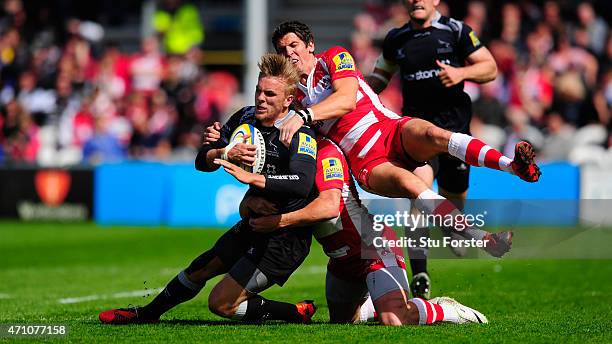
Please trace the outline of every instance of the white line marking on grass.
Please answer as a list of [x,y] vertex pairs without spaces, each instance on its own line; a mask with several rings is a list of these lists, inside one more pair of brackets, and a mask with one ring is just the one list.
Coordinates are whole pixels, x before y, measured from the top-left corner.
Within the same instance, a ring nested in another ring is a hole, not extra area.
[[105,299],[126,298],[140,296],[145,296],[154,295],[162,291],[165,288],[155,288],[157,289],[141,290],[119,292],[111,294],[91,295],[79,297],[63,298],[58,300],[58,303],[63,304],[69,304],[85,302]]
[[12,298],[11,295],[3,293],[0,293],[0,299],[8,299]]
[[313,266],[305,267],[297,271],[296,273],[303,274],[318,274],[323,273],[327,271],[327,266],[323,265],[315,265],[317,266]]

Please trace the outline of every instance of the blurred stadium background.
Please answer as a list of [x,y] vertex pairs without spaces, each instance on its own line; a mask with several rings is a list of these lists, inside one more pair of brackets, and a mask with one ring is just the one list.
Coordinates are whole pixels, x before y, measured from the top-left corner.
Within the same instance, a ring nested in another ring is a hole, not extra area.
[[[272,49],[268,31],[283,20],[298,18],[314,27],[318,51],[339,44],[349,47],[365,75],[371,71],[385,33],[408,20],[402,2],[381,0],[195,1],[168,0],[132,1],[105,0],[92,4],[79,1],[40,1],[4,0],[0,20],[0,158],[1,185],[0,216],[27,219],[93,219],[100,223],[226,226],[236,219],[235,205],[245,188],[220,173],[209,175],[195,172],[190,166],[200,144],[204,127],[215,121],[224,121],[233,111],[252,102],[257,57]],[[487,171],[475,171],[470,194],[471,198],[612,198],[612,182],[605,171],[612,165],[610,106],[612,102],[612,37],[609,26],[612,14],[610,1],[475,1],[443,1],[438,10],[468,23],[491,50],[500,68],[497,80],[481,86],[467,82],[466,89],[475,104],[471,132],[511,156],[516,140],[529,139],[537,149],[540,162],[553,162],[555,170],[545,174],[541,184],[533,187],[518,183],[513,193],[494,196],[490,191],[501,181],[479,176]],[[402,99],[396,79],[381,97],[387,106],[399,113]]]
[[[246,188],[222,172],[207,174],[195,172],[193,162],[205,127],[216,121],[223,121],[237,109],[252,102],[255,64],[259,55],[271,50],[269,31],[283,20],[298,19],[313,26],[318,52],[335,44],[348,47],[364,75],[371,71],[386,31],[408,20],[402,2],[385,0],[150,0],[146,1],[2,0],[0,11],[0,289],[0,321],[58,321],[71,323],[80,333],[76,341],[91,341],[110,331],[94,326],[96,313],[124,302],[143,303],[141,295],[125,290],[148,289],[160,287],[190,260],[210,245],[221,232],[196,229],[227,228],[238,219],[237,206]],[[536,146],[544,174],[539,184],[529,185],[497,172],[473,168],[469,197],[475,199],[564,200],[562,209],[543,202],[537,212],[556,219],[554,226],[577,226],[585,218],[597,218],[596,222],[611,224],[609,201],[586,207],[579,204],[584,199],[612,199],[612,124],[610,112],[612,101],[612,1],[509,1],[443,1],[438,10],[470,25],[492,52],[499,66],[498,79],[485,85],[465,84],[475,106],[471,132],[511,156],[515,142],[525,138]],[[559,337],[579,342],[588,334],[595,342],[609,342],[612,298],[609,261],[559,261],[433,262],[434,293],[444,292],[475,304],[500,321],[492,328],[501,335],[510,333],[526,340],[556,341]],[[317,247],[289,287],[271,293],[284,298],[310,293],[322,303],[325,258]],[[433,340],[483,340],[482,331],[473,327],[466,330],[445,329],[406,330]],[[178,319],[216,319],[204,310],[205,296],[172,314]],[[245,326],[240,329],[245,336],[256,333],[273,342],[288,333],[300,334],[300,327],[272,328],[263,331]],[[382,96],[384,104],[399,113],[402,99],[396,79]],[[359,332],[368,339],[367,327],[356,330],[337,327],[328,335],[340,341]],[[193,340],[195,332],[155,333],[160,342],[173,338]],[[611,242],[608,229],[595,238],[602,248]],[[120,330],[135,337],[149,335],[149,330]],[[219,328],[213,334],[235,334],[234,329]],[[591,258],[610,258],[610,252],[599,251]],[[587,258],[589,240],[578,257]],[[597,322],[586,309],[605,317]],[[314,320],[326,321],[324,309]],[[556,302],[573,295],[575,301]],[[198,228],[175,232],[176,227]],[[573,325],[558,325],[559,318]],[[568,317],[577,308],[583,312]],[[567,285],[568,275],[576,278]]]

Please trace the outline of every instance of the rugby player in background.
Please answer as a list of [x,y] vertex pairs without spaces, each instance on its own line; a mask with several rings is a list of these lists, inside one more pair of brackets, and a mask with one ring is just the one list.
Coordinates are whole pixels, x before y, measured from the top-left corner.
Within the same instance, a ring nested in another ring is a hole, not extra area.
[[[449,298],[437,298],[431,301],[416,298],[410,299],[402,250],[396,247],[388,248],[383,245],[374,246],[376,237],[396,241],[395,233],[387,226],[380,232],[374,231],[373,219],[365,206],[361,203],[346,160],[338,147],[328,139],[319,137],[318,142],[316,185],[320,195],[304,208],[287,213],[256,218],[252,218],[249,223],[257,231],[264,233],[274,233],[275,231],[318,224],[313,234],[321,244],[325,253],[330,257],[327,268],[326,283],[326,295],[331,323],[351,323],[368,320],[377,317],[383,325],[431,324],[437,322],[465,323],[467,322],[486,323],[487,319],[484,315]],[[253,199],[253,203],[266,201]]]
[[[483,46],[472,29],[460,21],[443,16],[435,10],[440,0],[405,0],[410,19],[404,26],[389,31],[383,43],[382,54],[378,59],[373,73],[365,79],[375,93],[380,94],[386,87],[393,74],[399,71],[402,88],[403,104],[402,115],[423,118],[444,129],[469,135],[472,112],[470,98],[463,90],[465,80],[482,83],[494,80],[497,72],[496,63],[488,49]],[[454,202],[459,209],[463,209],[467,195],[470,167],[460,160],[448,154],[440,154],[427,164],[414,170],[414,174],[418,176],[431,188],[435,177],[438,182],[438,191],[440,195]],[[410,259],[413,277],[411,288],[425,297],[429,294],[430,284],[426,266],[426,252],[414,252],[424,259]],[[465,248],[452,250],[458,255],[465,255]],[[428,235],[428,231],[417,230],[419,236]],[[446,231],[446,235],[459,236],[456,232],[451,234]]]
[[[295,323],[308,323],[316,310],[313,303],[309,301],[293,304],[265,299],[257,294],[277,283],[281,287],[308,255],[311,243],[312,227],[304,226],[265,234],[253,232],[247,221],[240,221],[224,234],[215,244],[213,248],[200,255],[184,270],[171,280],[162,292],[146,306],[110,310],[100,313],[99,318],[103,323],[117,324],[157,322],[162,314],[179,304],[195,297],[209,279],[221,274],[226,274],[211,292],[208,304],[211,311],[222,317],[245,321],[282,320]],[[210,173],[221,166],[241,182],[250,185],[248,196],[257,196],[268,201],[251,206],[249,212],[263,215],[278,211],[285,212],[294,211],[303,207],[316,197],[317,192],[314,186],[317,147],[313,131],[307,127],[301,127],[288,147],[279,141],[279,131],[274,126],[275,121],[286,116],[294,97],[298,73],[288,61],[277,54],[268,54],[263,56],[259,64],[260,72],[255,98],[256,106],[245,107],[233,115],[220,130],[220,137],[216,142],[202,145],[195,162],[196,169]],[[266,144],[266,156],[263,175],[247,172],[232,163],[252,163],[255,150],[253,146],[239,143],[225,153],[230,137],[235,128],[244,123],[253,125],[261,131]],[[224,156],[231,161],[221,160]]]
[[[447,153],[471,165],[484,166],[514,174],[529,182],[538,181],[540,174],[531,145],[526,142],[517,143],[514,161],[481,141],[466,134],[449,132],[421,119],[399,116],[385,108],[355,66],[352,56],[343,47],[334,47],[315,56],[314,37],[309,27],[301,22],[293,21],[280,24],[273,33],[272,42],[278,52],[293,62],[302,73],[298,90],[298,98],[306,109],[297,112],[295,116],[285,118],[281,131],[282,140],[289,142],[295,130],[305,123],[315,122],[319,132],[338,144],[345,154],[352,172],[361,186],[366,190],[383,196],[414,199],[418,210],[428,214],[445,215],[461,213],[450,201],[437,194],[421,179],[412,172],[439,154]],[[489,253],[500,257],[510,248],[511,236],[508,232],[491,234],[476,228],[469,228],[464,231],[466,238],[505,243],[494,247],[507,249]]]

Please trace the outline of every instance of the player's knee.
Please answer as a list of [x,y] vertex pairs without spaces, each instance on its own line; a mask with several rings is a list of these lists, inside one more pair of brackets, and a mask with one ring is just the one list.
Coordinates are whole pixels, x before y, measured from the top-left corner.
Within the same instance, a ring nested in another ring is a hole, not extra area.
[[424,136],[428,143],[437,149],[435,150],[441,152],[447,150],[447,144],[451,134],[452,133],[444,129],[438,127],[432,124],[428,124],[424,132]]
[[226,318],[231,318],[234,314],[233,303],[226,300],[211,293],[208,300],[208,304],[209,310],[213,313],[217,315]]
[[425,130],[425,137],[429,142],[434,143],[438,137],[440,133],[440,128],[439,128],[432,124],[428,124]]
[[384,312],[379,316],[380,322],[381,324],[387,326],[399,326],[403,325],[401,318],[394,312]]

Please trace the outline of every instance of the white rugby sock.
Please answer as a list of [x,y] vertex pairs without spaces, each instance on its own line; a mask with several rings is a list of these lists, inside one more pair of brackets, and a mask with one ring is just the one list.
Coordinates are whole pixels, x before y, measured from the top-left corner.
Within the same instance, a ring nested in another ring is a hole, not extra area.
[[372,321],[376,320],[377,316],[377,314],[375,310],[371,296],[369,296],[367,300],[361,305],[360,312],[360,319],[359,317],[360,322],[365,322]]
[[242,320],[246,313],[248,304],[248,299],[247,301],[243,301],[237,308],[234,314],[235,315],[232,315],[231,319],[236,320]]
[[427,325],[442,321],[445,322],[458,323],[459,318],[456,310],[452,306],[435,304],[421,298],[413,298],[408,301],[411,302],[415,305],[419,313],[419,325]]
[[[417,209],[427,214],[440,215],[443,217],[450,215],[455,219],[463,213],[450,201],[430,189],[427,189],[417,196],[414,202]],[[454,222],[454,230],[461,232],[467,237],[471,239],[481,240],[488,232],[468,226],[465,223],[461,224]]]
[[468,135],[460,133],[452,133],[448,145],[448,153],[453,156],[473,166],[483,166],[512,173],[513,173],[511,165],[512,159],[505,156],[500,152],[478,139]]

